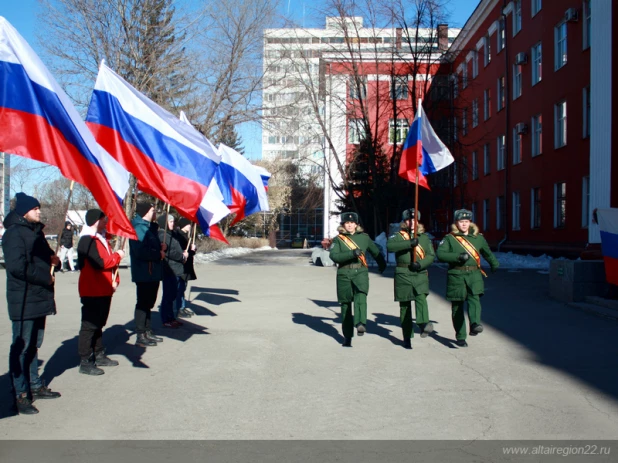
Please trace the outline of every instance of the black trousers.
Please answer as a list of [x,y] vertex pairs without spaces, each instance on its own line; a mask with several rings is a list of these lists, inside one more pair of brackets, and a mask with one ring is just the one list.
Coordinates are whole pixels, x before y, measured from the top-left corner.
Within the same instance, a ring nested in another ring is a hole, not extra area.
[[138,335],[152,330],[151,319],[151,310],[154,306],[156,302],[160,281],[148,282],[136,283],[137,300],[135,310],[135,317],[136,331]]
[[85,360],[89,358],[93,352],[96,353],[103,351],[102,331],[107,321],[110,310],[112,296],[104,296],[100,297],[81,297],[82,307],[82,316],[78,344],[78,352],[81,359]]

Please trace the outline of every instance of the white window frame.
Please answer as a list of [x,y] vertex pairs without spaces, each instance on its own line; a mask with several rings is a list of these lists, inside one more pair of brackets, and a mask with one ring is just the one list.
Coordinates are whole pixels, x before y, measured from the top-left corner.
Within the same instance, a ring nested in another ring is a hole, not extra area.
[[468,109],[466,106],[462,111],[462,136],[466,136],[468,132],[467,118],[468,116]]
[[531,71],[532,87],[538,83],[542,81],[542,42],[539,42],[532,46],[531,51],[531,58],[532,64]]
[[475,79],[478,75],[478,51],[473,51],[472,58],[472,79]]
[[506,89],[506,85],[505,76],[500,76],[497,81],[497,97],[496,101],[497,105],[497,112],[501,111],[505,107],[506,101],[506,94],[505,96]]
[[583,27],[583,34],[582,32],[583,40],[583,50],[590,48],[591,34],[591,0],[584,0],[582,9],[583,13],[583,19],[582,23]]
[[487,121],[491,116],[491,89],[489,88],[484,91],[484,121]]
[[479,109],[478,98],[472,101],[472,128],[476,128],[478,126],[479,122]]
[[409,128],[408,119],[397,119],[396,125],[394,119],[389,119],[389,144],[401,144],[405,142],[408,132]]
[[484,67],[487,67],[491,62],[491,39],[488,33],[484,38]]
[[505,135],[501,135],[497,137],[497,171],[504,170],[506,166],[506,146],[505,139],[506,139]]
[[583,121],[582,134],[583,138],[590,138],[591,109],[590,94],[590,86],[588,86],[583,88],[582,97]]
[[521,97],[522,93],[522,86],[523,82],[522,67],[521,65],[513,64],[513,92],[512,99],[515,100],[520,97]]
[[[566,190],[566,182],[554,183],[554,228],[566,228],[566,203],[567,197],[565,190],[564,195],[563,197],[561,191],[559,196],[558,190],[561,189],[561,186],[564,185],[564,189]],[[559,224],[560,216],[561,215],[558,210],[559,208],[559,200],[560,202],[564,201],[564,224]]]
[[478,153],[477,151],[473,151],[472,156],[472,180],[477,180],[478,178]]
[[484,164],[484,174],[485,176],[490,174],[491,172],[491,162],[490,143],[486,143],[483,148]]
[[567,100],[562,100],[554,105],[554,148],[557,149],[563,147],[567,145]]
[[483,230],[486,231],[488,230],[489,221],[490,205],[490,201],[489,199],[485,199],[484,201],[483,199]]
[[590,221],[590,176],[585,176],[582,180],[582,228],[588,228]]
[[408,76],[406,75],[404,76],[395,76],[393,80],[395,80],[390,82],[391,86],[391,92],[390,94],[391,100],[395,100],[402,101],[408,100],[409,96],[409,87]]
[[505,21],[503,17],[499,17],[501,18],[498,20],[497,37],[497,52],[495,53],[500,53],[505,47],[506,38],[505,25]]
[[531,14],[533,18],[542,8],[542,0],[531,0]]
[[467,88],[468,84],[468,63],[466,62],[463,67],[462,72],[462,89],[463,89]]
[[521,163],[523,155],[522,151],[523,145],[523,137],[520,133],[519,135],[515,127],[513,130],[513,165]]
[[521,230],[520,216],[521,218],[521,199],[520,192],[518,191],[512,193],[512,230]]
[[355,79],[352,77],[348,80],[349,90],[348,94],[350,99],[361,100],[367,100],[367,79],[364,75],[360,79],[360,89],[356,85]]
[[[531,206],[530,229],[536,230],[541,228],[541,219],[540,210],[542,198],[541,191],[540,187],[532,187],[531,190]],[[538,190],[539,196],[538,205],[535,199],[536,199],[535,194],[535,190]],[[537,214],[539,218],[538,225],[535,221]]]
[[362,139],[361,134],[362,119],[348,119],[348,144],[359,144]]
[[567,25],[566,21],[563,21],[554,27],[554,47],[555,71],[559,70],[566,65],[568,60],[567,35]]
[[512,22],[513,34],[512,32],[513,37],[517,35],[521,30],[522,28],[522,9],[521,0],[513,0]]
[[531,118],[531,156],[534,157],[538,156],[542,154],[542,114],[539,113]]

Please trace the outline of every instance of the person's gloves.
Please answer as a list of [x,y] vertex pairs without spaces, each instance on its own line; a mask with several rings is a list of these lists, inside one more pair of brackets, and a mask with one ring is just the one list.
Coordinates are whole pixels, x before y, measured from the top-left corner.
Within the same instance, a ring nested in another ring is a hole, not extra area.
[[468,261],[470,257],[470,256],[468,253],[464,252],[458,256],[458,260],[460,263],[464,263]]
[[413,248],[417,246],[419,241],[418,242],[418,238],[412,238],[410,241],[410,247]]
[[421,270],[421,264],[418,262],[413,262],[410,267],[413,271],[418,272]]
[[353,250],[353,253],[354,257],[358,257],[361,256],[362,252],[360,249],[357,248]]

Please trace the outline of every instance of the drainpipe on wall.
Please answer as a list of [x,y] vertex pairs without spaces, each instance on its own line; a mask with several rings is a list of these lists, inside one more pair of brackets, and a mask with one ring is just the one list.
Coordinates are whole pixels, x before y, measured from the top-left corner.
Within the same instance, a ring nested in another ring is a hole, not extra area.
[[501,15],[501,20],[503,21],[504,39],[505,69],[505,142],[505,171],[504,194],[504,211],[502,211],[504,219],[504,227],[505,231],[503,239],[498,244],[497,251],[501,252],[501,247],[508,239],[508,212],[509,174],[509,170],[510,163],[508,154],[511,150],[510,129],[510,102],[511,96],[510,91],[509,66],[508,44],[507,21],[504,11],[508,0],[504,0]]

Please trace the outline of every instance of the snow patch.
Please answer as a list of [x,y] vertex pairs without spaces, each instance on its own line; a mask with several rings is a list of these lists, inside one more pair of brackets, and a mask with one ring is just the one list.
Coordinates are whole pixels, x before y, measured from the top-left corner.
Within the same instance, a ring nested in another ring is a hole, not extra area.
[[227,248],[207,253],[197,253],[194,257],[194,264],[202,264],[214,261],[225,258],[234,257],[252,253],[256,252],[274,250],[278,248],[272,248],[269,246],[265,246],[258,248],[245,248],[241,247],[235,248]]

